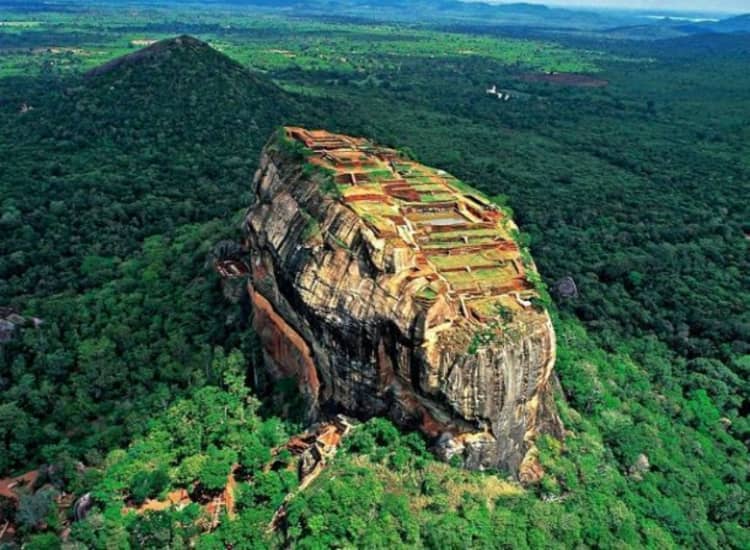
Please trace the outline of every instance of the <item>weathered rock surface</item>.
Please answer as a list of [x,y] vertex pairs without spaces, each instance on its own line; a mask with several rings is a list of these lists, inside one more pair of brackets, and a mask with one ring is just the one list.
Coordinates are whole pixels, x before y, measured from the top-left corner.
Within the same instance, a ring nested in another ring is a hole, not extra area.
[[389,149],[378,147],[366,140],[287,127],[264,148],[254,183],[255,200],[245,219],[251,274],[248,289],[254,308],[254,324],[262,341],[267,365],[275,377],[294,377],[311,404],[311,416],[334,410],[361,417],[386,415],[402,426],[419,429],[433,439],[437,454],[447,460],[457,455],[467,468],[504,468],[528,482],[541,477],[533,441],[542,431],[562,438],[562,427],[553,405],[550,380],[555,359],[555,337],[548,313],[536,303],[537,294],[529,280],[537,272],[510,237],[516,226],[499,209],[444,172],[424,167]]

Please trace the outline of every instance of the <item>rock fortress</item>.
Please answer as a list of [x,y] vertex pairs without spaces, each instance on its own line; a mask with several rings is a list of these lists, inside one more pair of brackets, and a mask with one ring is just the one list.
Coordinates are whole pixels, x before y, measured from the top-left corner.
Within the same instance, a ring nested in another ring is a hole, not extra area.
[[420,429],[431,441],[437,455],[473,469],[493,468],[511,472],[523,481],[536,481],[542,474],[534,441],[542,432],[561,438],[564,431],[554,406],[551,379],[555,358],[555,334],[538,288],[539,276],[528,252],[517,243],[518,229],[507,212],[449,173],[417,163],[404,153],[360,138],[295,127],[282,128],[265,146],[253,184],[255,199],[243,222],[249,259],[246,266],[233,268],[239,275],[249,270],[248,291],[254,308],[254,324],[263,346],[267,367],[276,378],[293,377],[310,404],[311,419],[340,411],[357,417],[387,416],[406,429]]

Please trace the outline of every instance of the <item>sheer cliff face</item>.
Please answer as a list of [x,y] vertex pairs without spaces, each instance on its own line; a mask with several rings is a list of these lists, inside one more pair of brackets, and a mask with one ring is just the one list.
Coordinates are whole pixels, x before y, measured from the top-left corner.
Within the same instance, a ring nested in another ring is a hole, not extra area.
[[523,257],[510,236],[515,226],[501,211],[448,174],[412,162],[395,151],[375,146],[366,140],[287,127],[266,146],[254,181],[255,203],[248,211],[245,226],[251,257],[249,291],[255,310],[254,322],[263,344],[268,365],[275,377],[295,377],[310,401],[313,414],[331,408],[362,417],[382,415],[434,437],[436,452],[445,459],[457,456],[470,468],[498,467],[517,473],[522,480],[534,480],[540,473],[533,444],[540,431],[560,437],[563,430],[554,409],[549,381],[555,358],[555,338],[548,314],[531,303],[536,295],[528,279],[534,264]]

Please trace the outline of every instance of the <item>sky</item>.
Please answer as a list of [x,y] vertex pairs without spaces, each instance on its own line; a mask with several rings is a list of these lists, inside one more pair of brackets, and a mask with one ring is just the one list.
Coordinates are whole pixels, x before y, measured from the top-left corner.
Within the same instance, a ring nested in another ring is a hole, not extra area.
[[[750,0],[522,0],[525,2],[539,4],[574,7],[586,6],[591,7],[639,9],[659,11],[664,10],[681,10],[703,12],[722,12],[745,13],[750,12]],[[505,0],[497,3],[509,3],[515,0]]]

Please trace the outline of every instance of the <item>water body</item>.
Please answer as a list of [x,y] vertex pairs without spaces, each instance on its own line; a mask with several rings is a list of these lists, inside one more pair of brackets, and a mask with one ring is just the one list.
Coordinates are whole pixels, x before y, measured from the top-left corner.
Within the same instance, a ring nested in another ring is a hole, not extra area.
[[690,22],[694,23],[707,22],[718,22],[720,19],[712,18],[689,17],[685,16],[659,15],[644,15],[640,17],[649,19],[662,20],[669,20]]

